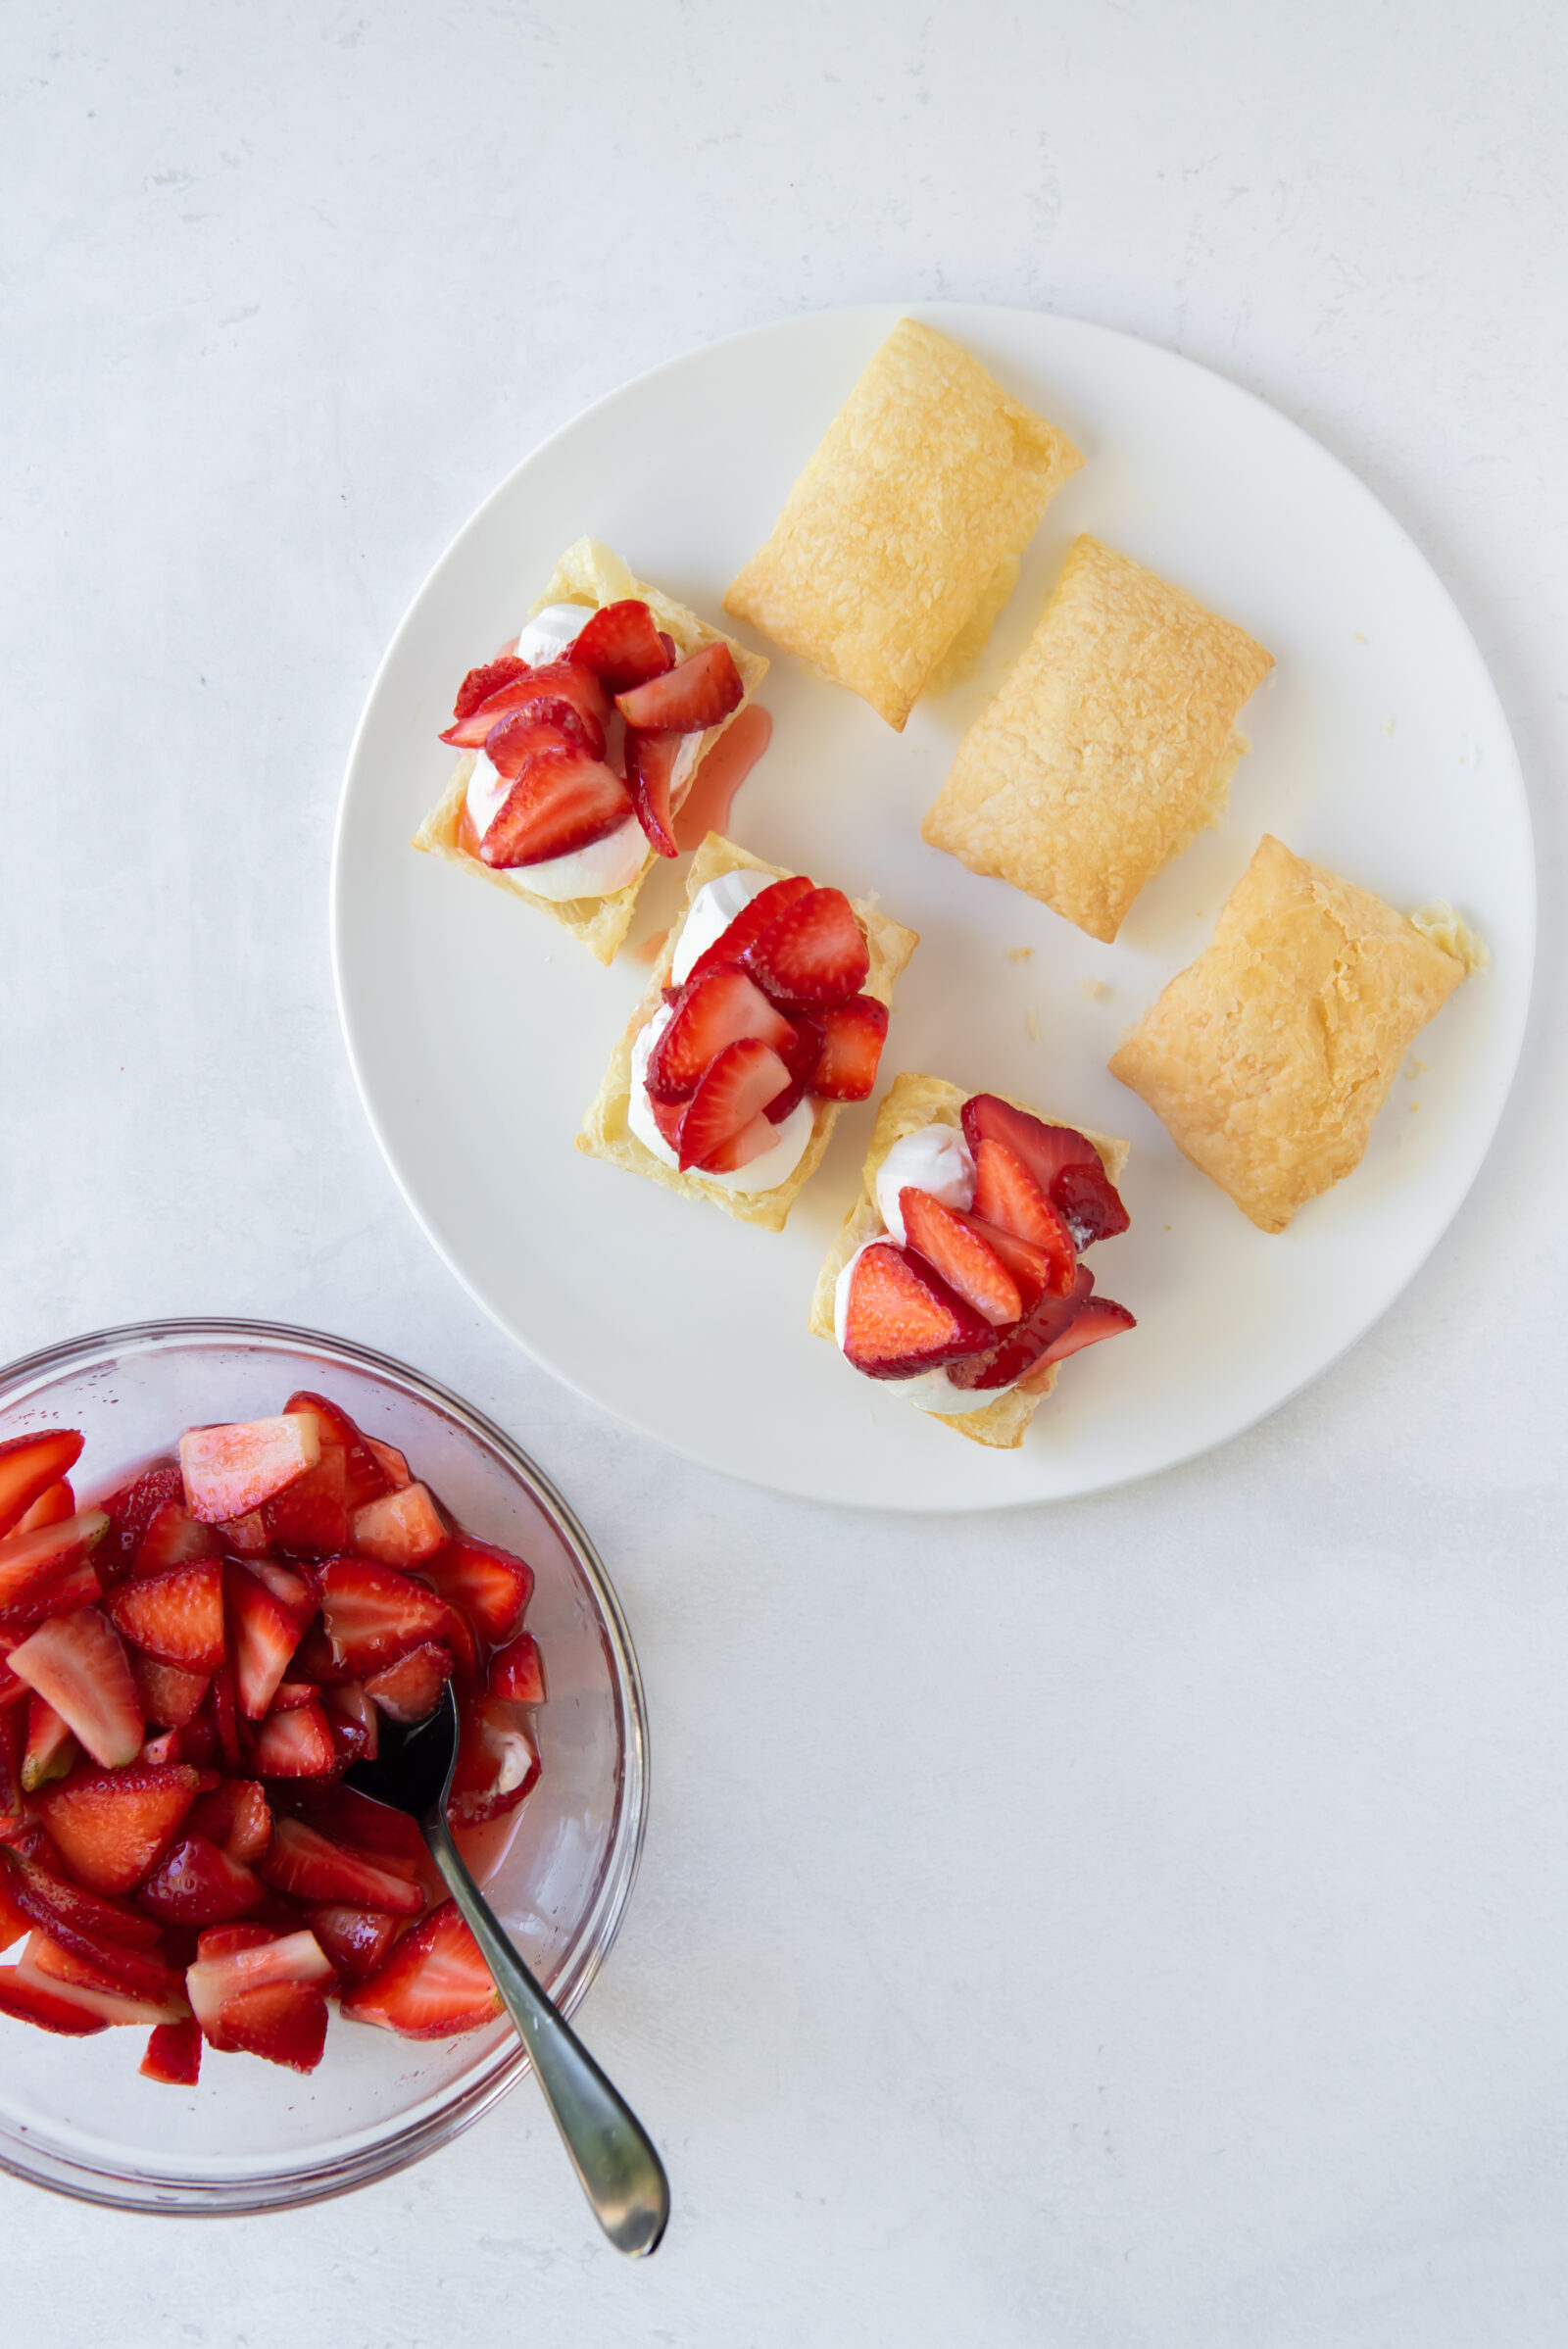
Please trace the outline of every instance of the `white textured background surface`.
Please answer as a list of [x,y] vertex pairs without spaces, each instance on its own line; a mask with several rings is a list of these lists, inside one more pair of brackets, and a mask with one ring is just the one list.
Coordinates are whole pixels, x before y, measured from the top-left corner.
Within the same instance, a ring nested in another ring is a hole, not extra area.
[[[1,104],[0,680],[8,741],[0,896],[0,1352],[138,1314],[229,1310],[317,1323],[412,1358],[515,1430],[584,1509],[627,1602],[653,1704],[657,1795],[639,1897],[584,2024],[667,2151],[678,2215],[654,2266],[625,2271],[600,2246],[529,2090],[405,2178],[284,2220],[183,2227],[92,2213],[0,2182],[7,2333],[75,2349],[537,2341],[766,2349],[820,2343],[1180,2349],[1534,2349],[1568,2336],[1568,1589],[1563,1546],[1563,771],[1568,20],[1546,0],[1329,0],[1292,11],[1244,0],[972,0],[949,14],[813,0],[780,11],[708,5],[50,6],[7,11]],[[1445,1246],[1375,1336],[1290,1409],[1204,1463],[1120,1496],[1003,1521],[902,1523],[787,1504],[672,1461],[557,1390],[477,1317],[410,1224],[362,1120],[336,1032],[326,950],[326,861],[338,774],[366,685],[409,596],[461,518],[536,439],[627,376],[710,337],[822,303],[944,294],[1050,306],[1144,333],[1228,372],[1300,420],[1367,478],[1437,563],[1494,668],[1530,775],[1543,860],[1544,954],[1527,1060],[1495,1153]]]

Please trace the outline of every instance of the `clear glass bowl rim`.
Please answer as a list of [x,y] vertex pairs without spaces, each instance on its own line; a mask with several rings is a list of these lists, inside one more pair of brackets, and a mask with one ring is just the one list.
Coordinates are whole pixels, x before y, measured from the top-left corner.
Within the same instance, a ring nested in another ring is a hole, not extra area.
[[[636,1879],[646,1829],[649,1794],[648,1730],[641,1676],[622,1608],[598,1552],[569,1505],[548,1477],[506,1432],[449,1389],[394,1357],[343,1338],[297,1325],[220,1316],[189,1316],[127,1323],[84,1334],[0,1364],[0,1411],[38,1381],[100,1358],[192,1342],[255,1344],[261,1351],[295,1348],[329,1355],[387,1380],[445,1413],[498,1454],[552,1521],[592,1590],[602,1615],[622,1727],[621,1786],[613,1836],[597,1896],[564,1959],[553,1995],[562,2013],[571,2015],[591,1985],[617,1933]],[[80,2163],[51,2147],[29,2147],[28,2158],[0,2143],[0,2170],[26,2182],[96,2205],[155,2215],[228,2217],[290,2209],[334,2197],[403,2170],[448,2143],[491,2109],[531,2068],[520,2044],[448,2103],[408,2129],[344,2156],[241,2181],[178,2181]]]

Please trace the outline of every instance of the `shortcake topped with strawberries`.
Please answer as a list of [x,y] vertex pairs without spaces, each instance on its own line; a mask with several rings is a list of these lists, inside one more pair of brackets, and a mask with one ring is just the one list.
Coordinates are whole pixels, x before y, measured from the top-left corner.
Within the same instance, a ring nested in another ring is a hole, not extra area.
[[1015,1448],[1066,1356],[1136,1326],[1126,1308],[1097,1294],[1085,1250],[1128,1229],[1128,1215],[1115,1186],[1127,1156],[1126,1144],[1055,1123],[998,1094],[967,1094],[938,1078],[901,1074],[881,1105],[864,1171],[864,1188],[819,1276],[810,1322],[861,1375],[892,1384],[905,1398],[971,1439],[997,1447]]
[[710,834],[692,860],[686,910],[667,942],[662,967],[627,1029],[578,1139],[577,1149],[721,1206],[738,1218],[776,1231],[821,1157],[840,1106],[869,1098],[875,1084],[896,978],[917,943],[917,935],[834,888],[767,864]]
[[625,937],[639,890],[656,857],[677,855],[673,820],[700,763],[759,684],[768,664],[633,576],[610,549],[586,538],[568,550],[514,646],[465,676],[442,741],[466,755],[441,801],[416,836],[414,846],[476,871],[547,910],[608,962]]

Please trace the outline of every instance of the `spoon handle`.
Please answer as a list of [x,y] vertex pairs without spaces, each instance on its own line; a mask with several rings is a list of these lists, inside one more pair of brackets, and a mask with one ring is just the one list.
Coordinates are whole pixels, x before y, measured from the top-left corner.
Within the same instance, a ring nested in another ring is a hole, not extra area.
[[454,1841],[443,1812],[437,1808],[420,1822],[433,1857],[476,1941],[530,2059],[546,2100],[590,2204],[611,2242],[629,2256],[645,2256],[657,2249],[669,2216],[668,2182],[658,2153],[640,2123],[571,2031],[503,1930],[474,1882]]

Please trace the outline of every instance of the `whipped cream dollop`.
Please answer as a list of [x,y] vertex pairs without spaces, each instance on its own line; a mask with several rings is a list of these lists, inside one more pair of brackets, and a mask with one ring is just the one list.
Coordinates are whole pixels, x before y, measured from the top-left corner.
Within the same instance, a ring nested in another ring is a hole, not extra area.
[[[739,1194],[749,1195],[768,1191],[786,1180],[801,1162],[814,1130],[814,1104],[807,1096],[776,1126],[774,1146],[731,1172],[691,1169],[701,1180]],[[641,1029],[632,1046],[627,1122],[634,1135],[657,1159],[671,1168],[678,1166],[678,1155],[660,1131],[647,1089],[647,1071],[651,1055],[673,1014],[673,1006],[663,1005]]]

